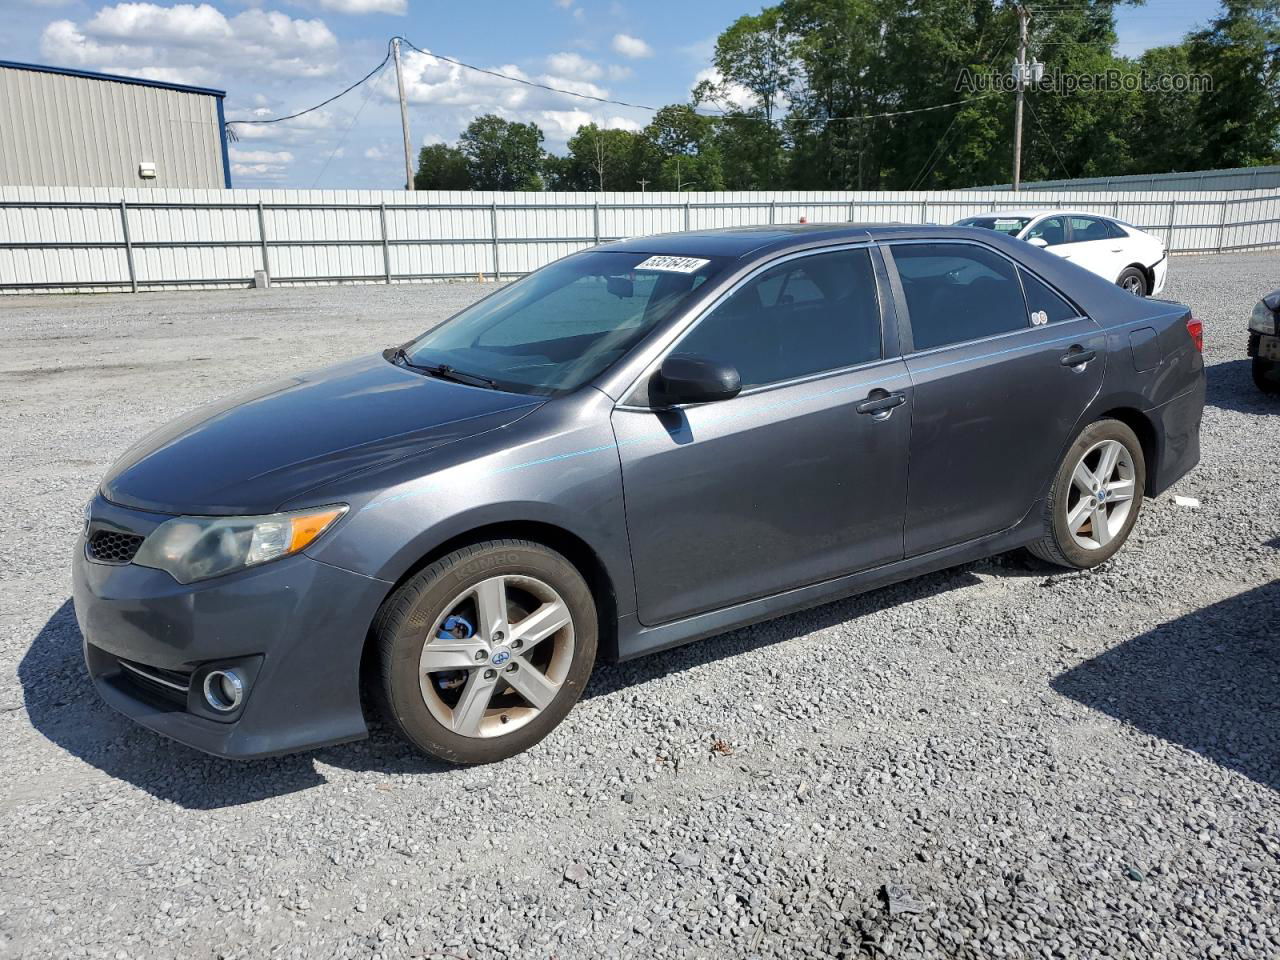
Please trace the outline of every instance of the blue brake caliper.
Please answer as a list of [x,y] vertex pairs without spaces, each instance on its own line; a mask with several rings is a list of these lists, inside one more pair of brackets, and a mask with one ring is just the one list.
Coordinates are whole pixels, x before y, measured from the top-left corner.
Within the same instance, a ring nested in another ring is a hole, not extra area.
[[[464,616],[450,615],[443,623],[437,635],[438,639],[446,640],[455,639],[468,639],[474,636],[474,627]],[[442,672],[434,675],[435,683],[440,690],[453,690],[463,685],[466,681],[467,671],[460,671]]]

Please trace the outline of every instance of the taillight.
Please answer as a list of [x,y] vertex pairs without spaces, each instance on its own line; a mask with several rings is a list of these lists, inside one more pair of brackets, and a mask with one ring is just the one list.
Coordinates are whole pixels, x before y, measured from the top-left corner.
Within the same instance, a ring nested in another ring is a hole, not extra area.
[[1186,322],[1187,330],[1197,351],[1203,353],[1203,327],[1202,322],[1192,316]]

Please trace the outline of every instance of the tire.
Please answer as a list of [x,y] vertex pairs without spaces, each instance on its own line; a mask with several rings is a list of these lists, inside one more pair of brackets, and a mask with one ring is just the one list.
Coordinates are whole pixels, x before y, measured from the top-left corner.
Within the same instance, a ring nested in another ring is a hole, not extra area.
[[1133,265],[1123,270],[1117,281],[1117,285],[1140,297],[1145,297],[1148,293],[1147,277],[1143,270]]
[[[1140,442],[1132,430],[1119,420],[1105,419],[1091,424],[1083,430],[1066,454],[1052,484],[1045,506],[1045,536],[1028,547],[1034,555],[1047,562],[1072,569],[1091,569],[1112,557],[1126,541],[1139,514],[1145,487],[1145,463]],[[1103,482],[1107,484],[1104,497],[1096,498],[1098,468],[1107,469],[1101,457],[1115,454],[1114,463]],[[1077,466],[1082,466],[1086,474],[1077,474]]]
[[521,540],[496,540],[465,547],[435,561],[398,588],[382,605],[373,626],[380,662],[379,695],[386,716],[407,740],[426,753],[456,764],[482,764],[506,759],[538,743],[564,719],[583,691],[595,661],[598,633],[597,610],[588,584],[568,559],[540,544]]
[[1273,395],[1280,393],[1280,362],[1255,357],[1252,361],[1252,377],[1257,388],[1264,393]]

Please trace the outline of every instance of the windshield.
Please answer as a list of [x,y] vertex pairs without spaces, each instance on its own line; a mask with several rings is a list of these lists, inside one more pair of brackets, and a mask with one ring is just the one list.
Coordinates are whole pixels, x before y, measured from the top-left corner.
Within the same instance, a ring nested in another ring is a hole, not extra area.
[[960,226],[969,226],[993,230],[1011,236],[1017,236],[1029,223],[1031,218],[1025,217],[1017,217],[981,216],[962,219],[956,223]]
[[676,312],[698,288],[722,269],[727,259],[657,256],[644,253],[588,251],[551,264],[479,302],[406,346],[406,358],[412,365],[429,368],[444,365],[458,373],[491,380],[500,389],[544,395],[572,391],[598,375],[627,352],[650,331]]

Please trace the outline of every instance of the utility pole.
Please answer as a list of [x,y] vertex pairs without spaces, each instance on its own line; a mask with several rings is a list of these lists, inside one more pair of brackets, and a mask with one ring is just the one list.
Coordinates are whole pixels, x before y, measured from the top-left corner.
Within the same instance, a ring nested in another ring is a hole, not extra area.
[[414,175],[412,163],[412,142],[409,125],[401,61],[401,39],[397,36],[392,42],[396,72],[402,129],[403,133],[406,181],[405,190],[414,191]]
[[637,181],[637,182],[641,189],[641,192],[647,192],[647,185],[650,181],[643,178]]
[[1012,190],[1016,192],[1020,190],[1020,169],[1021,165],[1023,108],[1024,92],[1028,77],[1027,54],[1028,24],[1030,15],[1026,5],[1018,4],[1017,9],[1019,20],[1019,47],[1017,63],[1015,67],[1016,94]]

